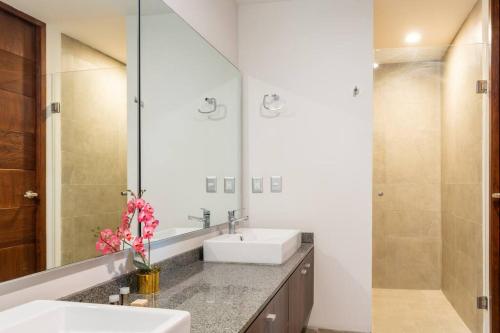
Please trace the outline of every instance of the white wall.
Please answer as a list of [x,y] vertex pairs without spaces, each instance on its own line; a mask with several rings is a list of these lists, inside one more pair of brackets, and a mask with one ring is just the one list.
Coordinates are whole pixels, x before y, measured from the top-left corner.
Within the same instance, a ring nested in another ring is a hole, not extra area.
[[238,56],[237,33],[237,6],[235,0],[162,0],[167,4],[190,24],[216,48],[230,60],[233,64],[237,64]]
[[[291,0],[262,3],[246,3],[239,6],[239,64],[244,76],[244,90],[245,164],[244,177],[248,182],[251,176],[265,176],[265,194],[252,194],[246,189],[246,202],[252,226],[295,228],[315,233],[316,276],[315,285],[315,303],[310,322],[310,326],[340,330],[367,332],[371,331],[371,234],[372,113],[372,0]],[[265,93],[279,93],[287,102],[286,113],[276,118],[260,117],[260,104]],[[269,179],[271,175],[283,175],[283,194],[269,193]],[[361,90],[359,97],[353,97],[353,88],[356,84]]]

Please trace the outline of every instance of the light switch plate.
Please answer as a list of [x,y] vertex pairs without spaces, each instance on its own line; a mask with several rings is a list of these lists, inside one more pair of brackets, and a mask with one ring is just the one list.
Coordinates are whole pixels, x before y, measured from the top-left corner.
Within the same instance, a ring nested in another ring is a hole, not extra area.
[[255,193],[263,193],[263,177],[252,177],[252,192]]
[[213,176],[207,176],[206,179],[206,192],[209,193],[216,193],[217,191],[217,177]]
[[282,177],[280,176],[271,176],[270,184],[272,193],[281,193],[282,191]]
[[235,177],[225,177],[224,180],[224,192],[227,193],[235,193]]

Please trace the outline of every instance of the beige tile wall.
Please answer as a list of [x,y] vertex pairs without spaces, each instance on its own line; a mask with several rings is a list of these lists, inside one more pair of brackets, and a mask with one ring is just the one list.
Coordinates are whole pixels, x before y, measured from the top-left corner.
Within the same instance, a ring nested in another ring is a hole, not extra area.
[[[374,288],[413,289],[440,289],[441,283],[441,150],[440,97],[441,64],[437,62],[417,62],[411,63],[381,65],[375,72],[374,107],[374,147],[373,244],[373,284]],[[383,192],[384,196],[378,196],[378,192]]]
[[443,221],[443,260],[442,289],[446,296],[473,333],[481,332],[481,311],[476,310],[476,297],[482,294],[482,148],[482,96],[475,93],[475,81],[482,77],[481,70],[482,47],[481,43],[481,7],[479,1],[466,21],[444,58],[443,80],[442,135],[443,155],[442,159],[443,173],[442,201]]
[[95,245],[96,239],[92,230],[96,228],[115,228],[119,223],[120,216],[125,200],[119,193],[127,188],[127,147],[126,70],[125,65],[72,38],[62,35],[62,73],[58,77],[61,81],[61,156],[62,178],[61,200],[62,230],[61,254],[62,264],[67,264],[96,256]]
[[[475,82],[482,77],[482,54],[481,7],[479,1],[463,25],[441,63],[435,62],[382,65],[375,71],[374,120],[374,156],[373,283],[375,288],[426,289],[441,289],[465,323],[473,333],[482,332],[482,313],[476,309],[476,297],[482,294],[482,120],[482,96],[475,93]],[[377,192],[384,192],[384,196],[378,196]]]

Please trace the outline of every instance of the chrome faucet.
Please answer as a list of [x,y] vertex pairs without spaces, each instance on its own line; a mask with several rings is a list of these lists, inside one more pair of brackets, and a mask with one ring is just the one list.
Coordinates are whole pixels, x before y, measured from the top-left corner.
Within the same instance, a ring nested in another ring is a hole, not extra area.
[[198,217],[189,215],[188,218],[188,220],[194,220],[199,222],[203,222],[203,226],[205,229],[210,227],[210,214],[211,216],[210,210],[204,209],[206,208],[201,208],[201,209],[203,212],[203,217]]
[[238,219],[235,218],[235,214],[237,210],[230,210],[232,211],[228,211],[228,223],[229,229],[228,233],[231,234],[235,234],[236,232],[236,223],[242,222],[248,220],[248,216],[242,217]]

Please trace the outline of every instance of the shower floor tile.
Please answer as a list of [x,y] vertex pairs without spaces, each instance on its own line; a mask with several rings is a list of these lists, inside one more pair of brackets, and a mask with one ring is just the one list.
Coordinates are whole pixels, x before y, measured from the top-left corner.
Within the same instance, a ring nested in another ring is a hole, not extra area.
[[372,294],[373,298],[372,303],[372,333],[471,333],[444,295],[440,290],[413,290],[391,289],[373,289]]

